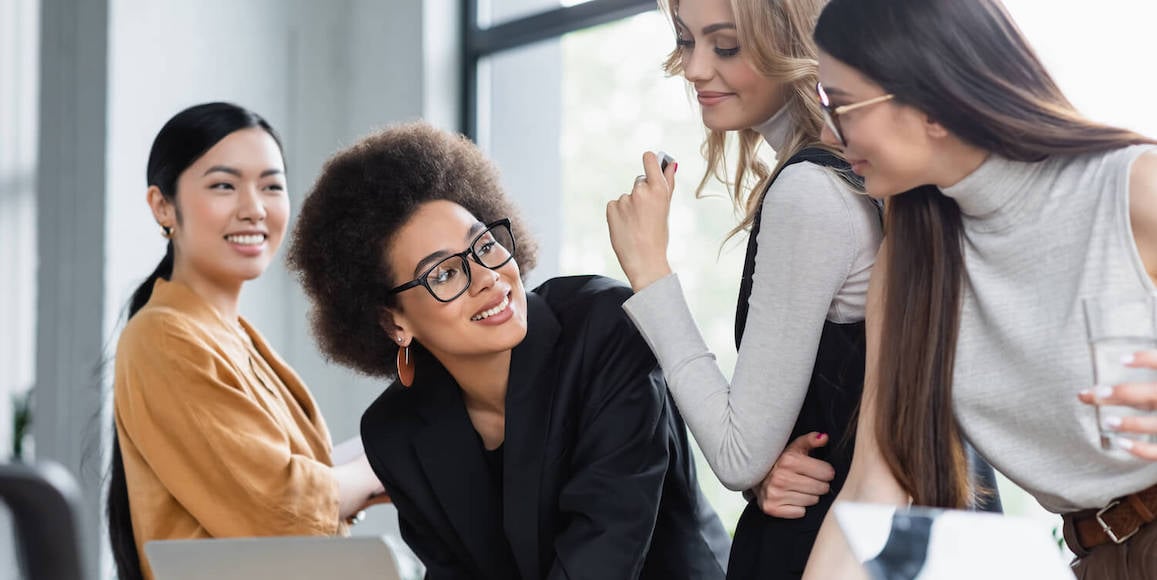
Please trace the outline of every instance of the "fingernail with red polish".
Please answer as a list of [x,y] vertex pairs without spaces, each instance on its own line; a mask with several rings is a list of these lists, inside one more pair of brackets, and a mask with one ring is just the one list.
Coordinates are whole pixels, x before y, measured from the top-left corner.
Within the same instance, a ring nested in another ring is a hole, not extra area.
[[673,173],[676,173],[678,168],[678,163],[676,162],[677,163],[673,163]]
[[825,433],[820,433],[817,438],[820,440],[825,439],[827,436],[827,434]]

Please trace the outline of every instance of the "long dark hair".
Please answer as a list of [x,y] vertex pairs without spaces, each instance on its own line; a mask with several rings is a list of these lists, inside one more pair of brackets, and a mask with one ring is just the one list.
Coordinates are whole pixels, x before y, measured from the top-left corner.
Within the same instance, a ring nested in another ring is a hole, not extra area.
[[[1055,155],[1068,156],[1100,152],[1153,141],[1137,133],[1092,122],[1080,115],[1067,100],[998,0],[832,0],[821,14],[815,33],[816,44],[825,52],[862,73],[902,103],[922,111],[965,142],[999,156],[1017,161],[1036,162]],[[953,367],[959,326],[964,268],[960,206],[930,184],[889,199],[887,217],[887,274],[882,331],[888,346],[879,352],[876,434],[882,454],[899,483],[917,504],[959,508],[973,501],[960,433],[952,409]]]
[[[148,161],[146,175],[148,185],[158,187],[165,199],[176,208],[177,182],[180,175],[218,142],[235,131],[257,127],[264,130],[280,145],[280,141],[275,131],[262,117],[248,110],[229,103],[216,102],[193,106],[178,113],[164,125],[154,140]],[[110,541],[119,577],[123,580],[143,579],[142,568],[134,537],[123,459],[114,417],[113,428],[113,440],[107,501],[107,512]],[[158,279],[171,279],[175,257],[173,242],[169,240],[165,255],[151,274],[133,293],[128,306],[128,318],[134,316],[150,299],[153,287]],[[177,223],[182,223],[179,209],[176,213]]]

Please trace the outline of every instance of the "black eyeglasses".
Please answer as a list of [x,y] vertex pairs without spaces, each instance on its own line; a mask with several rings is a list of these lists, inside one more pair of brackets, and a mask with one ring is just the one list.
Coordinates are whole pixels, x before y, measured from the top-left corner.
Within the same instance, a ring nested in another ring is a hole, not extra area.
[[388,294],[395,294],[419,286],[424,286],[435,299],[441,302],[453,301],[467,290],[471,283],[471,271],[467,258],[471,258],[480,265],[492,270],[496,270],[511,261],[515,255],[515,243],[509,219],[501,219],[487,225],[485,230],[477,235],[466,250],[447,256],[422,273],[416,278],[389,290]]
[[854,110],[890,100],[894,98],[894,94],[887,94],[855,103],[840,106],[832,107],[828,96],[822,84],[818,82],[816,86],[825,123],[842,145],[847,146],[839,120],[840,116]]

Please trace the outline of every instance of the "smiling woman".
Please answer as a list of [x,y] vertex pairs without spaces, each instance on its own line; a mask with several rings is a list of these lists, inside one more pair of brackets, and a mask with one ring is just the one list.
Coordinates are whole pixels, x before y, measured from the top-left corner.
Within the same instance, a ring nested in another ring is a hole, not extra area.
[[722,579],[728,545],[727,533],[699,490],[683,421],[670,403],[658,364],[621,309],[631,290],[614,280],[593,276],[556,278],[528,291],[521,278],[534,263],[534,246],[487,160],[471,142],[420,123],[379,132],[331,158],[303,206],[290,251],[291,266],[297,270],[314,306],[314,329],[329,356],[362,372],[396,380],[362,416],[362,436],[372,467],[397,505],[403,537],[428,568],[429,578],[625,578]]
[[148,164],[148,203],[167,243],[167,255],[131,298],[129,318],[117,346],[114,389],[115,427],[108,497],[109,533],[120,579],[151,578],[149,565],[138,554],[150,540],[242,536],[335,534],[345,532],[343,519],[354,514],[382,489],[363,456],[348,464],[332,467],[330,436],[306,386],[237,310],[242,285],[264,273],[285,236],[289,212],[281,147],[273,130],[259,115],[228,103],[211,103],[182,110],[163,127],[154,142]]

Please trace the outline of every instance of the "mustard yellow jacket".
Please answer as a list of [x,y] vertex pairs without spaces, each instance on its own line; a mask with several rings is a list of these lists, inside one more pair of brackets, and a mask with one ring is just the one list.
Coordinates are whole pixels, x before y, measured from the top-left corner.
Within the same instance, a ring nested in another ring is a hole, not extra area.
[[331,444],[328,430],[306,386],[251,325],[239,318],[240,326],[228,323],[206,302],[185,285],[158,280],[148,303],[128,322],[118,342],[115,364],[114,404],[117,430],[123,457],[135,538],[146,576],[151,577],[143,547],[148,540],[286,535],[333,535],[347,531],[339,519],[339,491],[331,467]]

